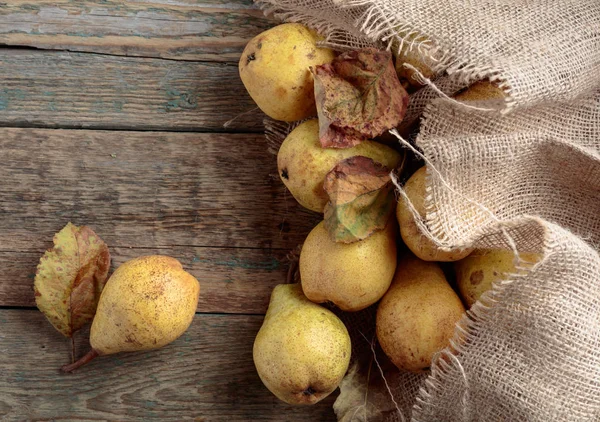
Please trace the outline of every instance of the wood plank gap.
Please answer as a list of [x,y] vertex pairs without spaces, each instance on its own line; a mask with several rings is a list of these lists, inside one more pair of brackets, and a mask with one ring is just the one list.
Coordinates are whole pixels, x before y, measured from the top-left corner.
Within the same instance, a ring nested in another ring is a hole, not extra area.
[[[196,311],[194,315],[203,316],[241,316],[258,317],[266,315],[264,312],[260,313],[244,312],[206,312]],[[0,310],[10,310],[29,311],[33,311],[40,312],[37,307],[33,306],[20,306],[0,305]]]
[[238,66],[238,60],[202,60],[187,58],[181,58],[165,57],[145,55],[126,56],[120,54],[105,52],[88,51],[68,48],[46,48],[24,45],[12,45],[4,43],[0,43],[0,54],[2,54],[3,50],[18,50],[33,51],[54,52],[59,53],[64,52],[99,56],[120,57],[128,57],[141,59],[164,60],[162,61],[182,62],[204,64],[217,64],[225,66]]
[[[188,245],[184,244],[176,245],[139,246],[138,246],[113,244],[108,246],[111,248],[136,249],[147,250],[177,248],[187,248],[210,249],[233,250],[257,250],[269,252],[277,252],[294,250],[294,248],[285,248],[275,247],[269,248],[245,246],[222,246],[200,245]],[[12,249],[0,249],[0,254],[7,254],[22,253],[34,255],[43,253],[46,249],[42,247],[29,250],[22,249],[18,250]]]
[[170,127],[154,127],[147,129],[139,128],[132,128],[128,126],[113,126],[109,127],[100,125],[96,126],[88,126],[84,127],[65,124],[47,124],[39,122],[29,122],[25,123],[21,122],[7,123],[0,123],[0,128],[31,129],[69,130],[77,130],[88,131],[92,130],[101,131],[141,132],[187,133],[210,134],[212,133],[219,134],[243,134],[254,135],[264,133],[261,129],[254,130],[245,128],[239,130],[224,128],[221,130],[201,127],[195,128],[181,128],[181,129]]

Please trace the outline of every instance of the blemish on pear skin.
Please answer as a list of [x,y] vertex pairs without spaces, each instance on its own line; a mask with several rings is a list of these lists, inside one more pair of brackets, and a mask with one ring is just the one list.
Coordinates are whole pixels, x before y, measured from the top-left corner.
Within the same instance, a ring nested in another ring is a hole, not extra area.
[[139,345],[141,345],[141,344],[136,338],[134,334],[131,333],[126,336],[125,341],[127,343]]
[[275,91],[275,93],[278,97],[282,98],[282,99],[286,97],[287,93],[287,91],[285,88],[281,87],[277,87]]
[[281,173],[281,177],[286,180],[289,180],[289,176],[287,168],[283,168]]
[[480,270],[473,272],[470,276],[470,283],[473,285],[477,285],[481,283],[483,279],[483,271],[481,270]]

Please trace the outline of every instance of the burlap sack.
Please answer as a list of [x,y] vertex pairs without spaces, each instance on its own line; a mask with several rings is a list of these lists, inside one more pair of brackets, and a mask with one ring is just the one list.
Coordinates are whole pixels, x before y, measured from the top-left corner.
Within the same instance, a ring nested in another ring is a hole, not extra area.
[[[486,293],[457,326],[457,336],[453,341],[458,352],[443,351],[444,359],[438,359],[427,377],[408,376],[391,389],[398,403],[413,403],[394,413],[393,420],[436,421],[600,421],[600,173],[600,1],[594,0],[261,0],[257,3],[287,21],[302,21],[325,34],[330,45],[345,49],[372,44],[396,48],[409,38],[413,48],[436,53],[438,79],[412,97],[409,119],[423,114],[417,144],[428,163],[428,215],[421,225],[441,247],[473,246],[542,252],[545,258],[530,270],[508,278]],[[483,78],[496,82],[507,94],[503,103],[462,106],[442,97]],[[496,109],[485,112],[476,109]]]

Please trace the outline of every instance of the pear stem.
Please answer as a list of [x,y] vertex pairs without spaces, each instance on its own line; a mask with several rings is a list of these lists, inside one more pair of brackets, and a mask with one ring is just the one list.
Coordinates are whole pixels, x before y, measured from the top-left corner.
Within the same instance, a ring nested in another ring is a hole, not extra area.
[[71,372],[75,370],[81,366],[86,364],[88,363],[99,355],[97,351],[93,349],[91,349],[88,353],[75,362],[64,366],[60,369],[64,372]]

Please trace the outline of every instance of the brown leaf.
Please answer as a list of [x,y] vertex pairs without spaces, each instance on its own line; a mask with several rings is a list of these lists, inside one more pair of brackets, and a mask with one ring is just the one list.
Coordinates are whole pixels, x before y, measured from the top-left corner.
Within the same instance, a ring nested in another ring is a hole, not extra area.
[[323,187],[329,197],[329,202],[325,205],[324,215],[325,225],[330,235],[331,239],[337,242],[350,243],[364,239],[377,230],[385,228],[387,222],[393,210],[394,202],[391,180],[389,174],[390,170],[369,158],[361,156],[355,156],[341,161],[326,175]]
[[347,148],[379,135],[390,129],[395,128],[401,121],[405,114],[408,102],[408,95],[398,79],[392,60],[391,52],[370,48],[360,50],[350,51],[339,56],[330,63],[318,66],[314,69],[315,95],[320,127],[320,142],[323,147]]
[[69,338],[72,334],[94,318],[99,297],[107,278],[110,265],[110,254],[107,246],[102,240],[92,229],[86,226],[78,227],[69,222],[63,229],[54,236],[54,247],[45,252],[38,265],[34,285],[36,304],[56,329]]

